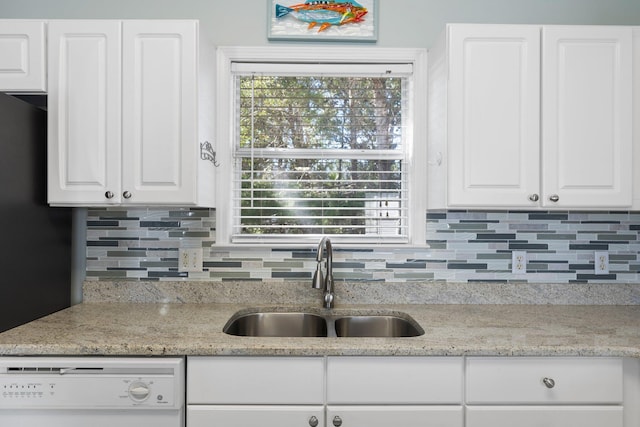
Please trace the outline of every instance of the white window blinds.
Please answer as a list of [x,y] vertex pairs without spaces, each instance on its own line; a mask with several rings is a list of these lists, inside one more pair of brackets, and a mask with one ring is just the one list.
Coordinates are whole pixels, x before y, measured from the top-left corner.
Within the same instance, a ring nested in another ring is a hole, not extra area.
[[293,237],[315,239],[321,235],[328,235],[343,241],[360,241],[406,242],[408,238],[408,167],[407,96],[411,82],[411,64],[277,64],[233,63],[235,109],[234,176],[232,187],[233,225],[232,241],[291,241]]

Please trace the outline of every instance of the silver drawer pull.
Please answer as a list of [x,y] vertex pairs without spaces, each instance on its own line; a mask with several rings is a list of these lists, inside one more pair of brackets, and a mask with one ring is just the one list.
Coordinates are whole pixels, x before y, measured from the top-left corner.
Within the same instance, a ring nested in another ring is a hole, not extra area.
[[317,427],[319,423],[319,422],[316,416],[312,416],[309,420],[309,423],[310,427]]
[[545,386],[550,389],[555,387],[555,382],[553,379],[544,377],[542,381]]
[[335,427],[340,427],[342,424],[342,420],[339,416],[335,416],[333,419],[333,422],[332,422]]

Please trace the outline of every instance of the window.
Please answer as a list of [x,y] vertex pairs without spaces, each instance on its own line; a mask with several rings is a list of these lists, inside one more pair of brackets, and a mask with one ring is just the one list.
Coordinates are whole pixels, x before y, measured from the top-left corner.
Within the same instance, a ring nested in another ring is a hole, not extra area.
[[228,58],[227,91],[231,141],[228,147],[229,181],[219,183],[227,204],[221,223],[226,224],[228,242],[303,243],[328,234],[336,241],[362,243],[425,243],[411,240],[419,216],[424,224],[424,209],[416,212],[414,199],[425,199],[420,194],[425,185],[411,185],[417,175],[414,154],[415,75],[413,61],[364,63],[361,59],[309,63],[294,55],[277,58],[265,57],[261,62],[254,59]]

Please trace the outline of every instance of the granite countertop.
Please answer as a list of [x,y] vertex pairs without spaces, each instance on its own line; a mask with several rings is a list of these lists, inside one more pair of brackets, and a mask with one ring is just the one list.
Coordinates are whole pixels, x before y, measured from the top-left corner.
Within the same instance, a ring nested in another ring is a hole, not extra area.
[[[425,331],[423,336],[408,338],[263,338],[230,336],[222,332],[223,325],[235,312],[259,305],[220,303],[160,303],[95,302],[80,304],[0,334],[0,355],[141,355],[145,356],[188,355],[414,355],[442,356],[469,355],[532,356],[617,356],[640,357],[640,306],[602,305],[575,305],[413,304],[337,305],[335,312],[358,312],[401,311],[413,317]],[[292,306],[278,308],[270,303],[270,310],[301,308]]]

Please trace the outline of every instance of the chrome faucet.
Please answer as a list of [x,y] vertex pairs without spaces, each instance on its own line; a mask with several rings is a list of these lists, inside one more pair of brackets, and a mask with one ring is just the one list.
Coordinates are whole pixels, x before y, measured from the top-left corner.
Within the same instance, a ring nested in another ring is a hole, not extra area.
[[[333,287],[333,273],[332,260],[333,256],[331,240],[326,236],[321,239],[318,245],[316,259],[317,263],[317,267],[313,277],[312,287],[318,289],[324,288],[323,299],[323,304],[325,308],[329,309],[333,308],[335,299]],[[323,276],[322,268],[323,254],[323,248],[325,248],[326,256],[326,276]]]

